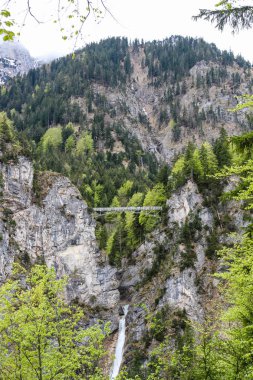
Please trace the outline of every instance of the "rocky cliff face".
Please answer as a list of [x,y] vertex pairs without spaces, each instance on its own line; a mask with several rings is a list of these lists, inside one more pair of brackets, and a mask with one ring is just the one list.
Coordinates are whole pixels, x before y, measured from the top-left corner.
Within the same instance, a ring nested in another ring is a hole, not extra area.
[[[231,236],[230,232],[241,232],[247,224],[245,216],[236,203],[232,202],[223,203],[219,201],[216,206],[208,205],[204,196],[200,193],[196,184],[189,180],[184,186],[171,196],[167,202],[168,212],[167,225],[160,230],[155,232],[133,255],[134,263],[130,263],[126,260],[123,265],[123,271],[120,283],[120,290],[122,295],[131,305],[127,319],[128,325],[128,333],[126,362],[134,363],[139,352],[145,353],[157,343],[150,332],[150,317],[164,310],[167,319],[178,320],[177,313],[185,313],[186,318],[195,322],[202,322],[212,301],[218,297],[217,286],[217,281],[212,274],[219,270],[219,261],[216,255],[216,250],[223,244],[230,244],[236,236]],[[185,234],[189,226],[190,235]],[[161,324],[166,325],[166,320]]]
[[0,43],[0,85],[6,83],[8,79],[13,77],[19,74],[23,74],[27,72],[31,69],[37,66],[36,61],[32,58],[27,50],[20,43],[16,42],[6,42],[4,43]]
[[34,202],[33,186],[34,176],[31,162],[24,157],[20,157],[17,162],[11,162],[7,164],[0,164],[2,197],[0,232],[1,236],[0,249],[0,266],[1,280],[3,281],[10,272],[12,265],[15,260],[28,263],[44,262],[49,266],[53,266],[59,276],[67,275],[69,280],[65,295],[69,301],[76,300],[81,304],[87,304],[93,307],[97,306],[107,309],[112,309],[117,305],[119,300],[118,283],[115,269],[108,265],[106,260],[102,255],[97,246],[95,236],[95,224],[87,209],[87,205],[83,202],[77,189],[64,177],[51,173],[44,173],[39,183],[43,186],[40,206]]
[[[0,280],[4,281],[11,271],[15,261],[27,266],[36,263],[42,263],[54,267],[59,277],[67,275],[69,279],[65,294],[68,302],[75,301],[82,305],[87,305],[100,311],[99,315],[112,322],[112,331],[116,330],[118,325],[118,308],[123,303],[130,304],[127,320],[127,340],[125,362],[132,363],[136,358],[134,352],[145,352],[154,346],[147,317],[166,309],[165,318],[175,318],[176,313],[184,313],[188,319],[195,321],[203,320],[209,300],[217,296],[217,282],[211,275],[220,268],[215,252],[220,243],[232,243],[227,232],[241,230],[247,223],[242,212],[238,210],[238,205],[232,202],[225,204],[217,203],[217,207],[210,207],[194,182],[189,181],[167,201],[168,212],[166,225],[149,235],[141,246],[132,255],[131,259],[124,259],[121,270],[111,267],[104,256],[98,248],[95,237],[95,224],[79,192],[68,179],[55,173],[47,172],[35,175],[30,160],[20,156],[16,162],[0,163],[0,191],[1,197],[0,220]],[[190,237],[184,232],[190,227]],[[113,349],[114,339],[108,345]],[[215,235],[217,240],[212,240]]]

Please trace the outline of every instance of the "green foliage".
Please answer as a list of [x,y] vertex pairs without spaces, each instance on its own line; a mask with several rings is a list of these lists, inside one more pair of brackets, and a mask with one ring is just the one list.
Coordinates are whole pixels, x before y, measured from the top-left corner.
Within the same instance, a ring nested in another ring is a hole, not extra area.
[[[85,49],[79,51],[74,60],[69,56],[53,62],[49,65],[36,69],[30,70],[28,74],[23,77],[17,77],[12,80],[8,88],[1,89],[0,107],[9,113],[15,109],[15,117],[13,120],[18,130],[24,130],[28,131],[29,136],[37,142],[48,127],[55,125],[66,125],[68,122],[82,124],[86,121],[86,111],[89,113],[94,105],[101,110],[110,112],[114,110],[109,108],[103,98],[93,94],[92,84],[94,80],[105,85],[114,86],[125,83],[128,75],[125,70],[126,69],[121,63],[128,59],[128,42],[126,38],[111,38],[98,43],[94,43],[87,45]],[[87,103],[87,110],[74,101],[78,97],[84,98]]]
[[[148,75],[156,86],[166,81],[170,80],[170,83],[175,84],[176,88],[175,95],[179,95],[180,92],[184,92],[183,88],[180,89],[178,82],[188,75],[190,69],[198,62],[202,60],[222,63],[224,66],[235,61],[242,67],[250,67],[250,64],[240,57],[235,58],[231,52],[221,51],[213,44],[208,44],[202,39],[195,39],[190,37],[173,36],[163,41],[155,41],[146,43],[144,49],[146,58],[145,59],[145,64],[148,68]],[[173,117],[174,121],[178,121]]]
[[[225,167],[218,173],[216,175],[217,178],[232,178],[234,177],[235,183],[234,189],[229,192],[225,194],[224,198],[232,198],[241,201],[245,201],[245,207],[251,209],[253,206],[252,200],[253,194],[253,171],[252,148],[252,133],[250,132],[240,136],[236,136],[231,139],[235,149],[236,160],[232,159],[232,160],[237,162],[229,167]],[[236,175],[237,180],[235,180]]]
[[13,41],[14,39],[15,34],[13,30],[14,24],[15,26],[15,21],[11,18],[11,14],[8,9],[1,9],[0,12],[0,36],[2,36],[4,42],[5,41]]
[[220,136],[214,143],[213,148],[214,153],[218,162],[218,167],[221,168],[224,166],[230,166],[230,165],[232,161],[232,157],[229,140],[225,129],[221,129]]
[[130,181],[128,180],[119,188],[117,192],[119,203],[122,206],[126,206],[127,204],[128,199],[132,191],[133,185],[133,181]]
[[67,125],[62,128],[62,135],[63,145],[64,145],[69,137],[73,135],[75,130],[74,131],[74,127],[72,123],[68,123]]
[[76,379],[86,378],[92,380],[98,380],[104,378],[98,366],[99,361],[105,354],[103,343],[107,328],[103,331],[102,326],[96,325],[85,329],[82,325],[84,316],[80,308],[66,305],[63,299],[63,291],[67,279],[57,280],[54,270],[38,265],[33,267],[28,274],[22,268],[18,268],[13,275],[0,289],[0,367],[0,379],[35,379],[42,380],[71,378]]
[[156,243],[156,245],[153,250],[153,251],[155,255],[154,261],[150,269],[146,270],[148,269],[145,270],[145,275],[142,281],[142,285],[143,285],[149,282],[152,278],[158,274],[162,267],[162,265],[167,257],[168,257],[168,253],[164,245],[165,244],[162,244]]
[[56,149],[62,146],[63,139],[62,136],[62,128],[60,127],[51,127],[53,128],[49,128],[42,137],[40,143],[39,149],[41,149],[43,153],[47,154],[48,150],[51,149]]
[[113,231],[111,235],[109,237],[107,241],[106,247],[106,251],[108,255],[110,255],[113,249],[114,240],[115,240],[116,231]]
[[218,169],[231,164],[233,156],[231,152],[231,146],[226,132],[222,129],[219,138],[215,141],[213,146],[206,142],[203,143],[199,149],[193,143],[189,143],[186,148],[185,153],[178,158],[173,165],[168,183],[168,187],[172,190],[184,184],[188,179],[192,179],[198,184],[201,191],[211,186],[217,182],[217,177],[213,175],[217,173]]
[[250,29],[253,25],[253,7],[249,5],[243,6],[245,5],[234,5],[238,2],[235,0],[231,1],[225,0],[216,4],[217,9],[211,10],[205,9],[201,9],[198,15],[193,17],[194,20],[202,19],[215,23],[215,27],[222,31],[226,25],[230,26],[234,32],[238,32],[241,29]]
[[216,229],[215,229],[211,231],[211,232],[207,237],[207,247],[205,253],[208,258],[212,260],[216,258],[217,256],[218,251],[221,247],[220,243],[219,242],[219,238],[218,233]]
[[[166,200],[165,189],[163,185],[162,184],[158,184],[153,187],[153,189],[149,190],[146,195],[143,204],[143,206],[162,206],[164,205]],[[141,224],[144,228],[144,232],[149,232],[154,229],[157,224],[159,221],[159,215],[150,215],[146,212],[145,211],[141,211],[139,218],[140,225]]]
[[[105,227],[107,239],[106,245],[103,242],[102,245],[106,247],[106,251],[109,257],[110,263],[114,265],[120,266],[122,257],[127,256],[131,256],[131,253],[143,242],[144,232],[151,232],[158,224],[161,220],[159,214],[155,213],[151,214],[148,212],[142,211],[139,215],[129,211],[123,213],[109,212],[101,223]],[[138,192],[133,192],[134,183],[131,181],[125,181],[118,191],[111,204],[111,207],[131,206],[164,205],[166,199],[164,186],[160,183],[154,186],[154,188],[146,193]],[[101,225],[99,225],[97,234],[101,237]]]
[[229,305],[228,309],[224,312],[222,318],[225,324],[224,329],[224,338],[221,343],[222,348],[226,356],[224,359],[229,372],[241,379],[250,379],[253,370],[251,357],[252,353],[252,330],[253,326],[252,296],[253,291],[252,284],[253,252],[253,240],[249,237],[245,236],[242,241],[231,248],[224,248],[221,252],[223,265],[227,265],[228,270],[218,276],[225,280],[227,285],[224,292],[227,301]]
[[175,174],[176,175],[183,171],[185,164],[185,160],[184,156],[180,156],[177,160],[173,166],[172,170],[172,174]]
[[212,146],[209,143],[205,142],[207,143],[203,143],[202,148],[201,146],[200,154],[202,162],[203,168],[204,176],[209,175],[215,174],[216,173],[218,168],[218,164],[217,159],[213,151],[213,150]]
[[252,331],[253,321],[252,317],[253,313],[252,308],[252,290],[253,246],[253,241],[246,235],[240,242],[229,248],[225,248],[220,252],[221,258],[221,265],[227,269],[216,275],[221,279],[220,290],[223,300],[226,304],[225,308],[218,304],[217,301],[213,305],[213,309],[208,311],[203,322],[197,324],[193,324],[196,334],[193,350],[196,364],[192,369],[193,379],[223,379],[227,380],[238,379],[252,379]]
[[97,221],[97,225],[95,233],[96,233],[96,238],[99,244],[99,248],[102,250],[105,250],[108,243],[108,252],[112,251],[111,250],[111,243],[109,243],[108,238],[108,233],[105,225],[98,222]]
[[166,188],[168,184],[168,182],[169,176],[171,171],[169,166],[166,164],[163,166],[162,166],[157,175],[156,181],[159,183],[163,184]]
[[231,111],[235,112],[240,111],[246,109],[252,109],[253,105],[253,95],[244,94],[244,95],[235,97],[239,100],[239,102],[236,107],[231,110]]
[[[127,245],[129,249],[133,250],[142,242],[143,238],[143,229],[139,222],[139,216],[131,212],[126,212],[125,217],[125,225],[127,236]],[[127,205],[127,206],[131,207],[135,207],[142,206],[144,197],[143,193],[137,192],[139,193],[134,193]]]
[[21,147],[18,141],[16,132],[15,131],[13,127],[13,123],[8,118],[5,112],[0,112],[0,150],[2,154],[1,160],[7,160],[12,158],[16,158],[19,152],[20,154],[21,151]]
[[90,134],[87,132],[86,132],[82,134],[78,140],[76,146],[76,154],[79,156],[81,156],[85,154],[89,155],[90,154],[93,152],[93,140],[91,134]]
[[116,227],[110,236],[107,242],[106,251],[109,257],[109,261],[111,265],[115,265],[119,267],[121,264],[121,260],[123,256],[127,253],[127,249],[126,240],[127,236],[125,227],[124,216],[120,215],[117,219],[117,223]]
[[68,155],[69,152],[69,154],[73,153],[73,151],[75,147],[76,141],[74,136],[72,135],[71,135],[66,139],[65,144],[65,151]]
[[[78,188],[90,207],[99,206],[109,206],[116,195],[120,192],[119,197],[122,198],[122,205],[126,204],[130,195],[134,192],[142,191],[151,185],[155,179],[157,168],[154,158],[149,154],[143,153],[137,139],[125,132],[120,125],[115,126],[116,132],[115,136],[122,141],[122,145],[126,148],[125,152],[116,153],[112,153],[105,147],[111,140],[111,134],[115,125],[104,125],[104,115],[100,114],[94,116],[92,131],[82,128],[78,125],[74,125],[70,123],[62,127],[55,127],[48,129],[44,135],[43,135],[36,151],[35,163],[36,169],[40,171],[45,170],[61,173],[69,177]],[[139,150],[143,156],[142,163],[142,171],[135,171],[136,166],[140,164],[136,151]],[[131,185],[132,189],[123,189],[119,190],[125,183],[125,186]],[[125,166],[124,162],[129,162],[129,166]],[[101,152],[101,145],[105,148]]]
[[152,347],[147,356],[145,365],[139,365],[139,368],[134,371],[130,368],[129,375],[126,379],[156,380],[158,379],[162,380],[165,379],[169,380],[180,379],[193,379],[195,378],[191,375],[194,364],[193,338],[191,328],[184,313],[176,310],[172,310],[166,306],[155,313],[147,313],[146,319],[148,331],[147,335],[145,337],[145,342],[150,344],[152,340]]
[[165,334],[167,331],[166,321],[168,318],[168,311],[169,313],[168,307],[161,308],[163,309],[157,311],[156,314],[151,317],[149,323],[149,331],[150,339],[155,339],[160,342],[164,340],[165,338]]
[[231,139],[232,144],[235,146],[237,152],[241,154],[247,153],[249,158],[251,155],[251,149],[253,145],[253,132],[249,132],[239,136],[233,136]]
[[[102,95],[94,93],[93,82],[112,87],[120,86],[124,87],[128,80],[131,69],[131,62],[129,62],[129,43],[126,38],[110,38],[97,43],[88,44],[84,49],[77,52],[74,60],[70,56],[54,61],[49,65],[29,71],[26,76],[13,78],[7,87],[1,87],[0,107],[10,115],[14,109],[15,113],[13,120],[18,130],[25,130],[32,139],[38,142],[48,127],[58,125],[67,125],[69,122],[83,126],[87,124],[88,116],[96,109],[115,117],[115,110]],[[222,52],[217,49],[214,44],[208,44],[200,39],[186,38],[178,36],[174,36],[161,42],[155,41],[143,44],[139,43],[139,47],[144,47],[146,58],[144,64],[148,69],[151,80],[157,85],[169,82],[168,88],[165,93],[165,100],[169,103],[172,123],[173,135],[176,142],[180,137],[180,125],[186,125],[191,128],[199,127],[203,121],[213,121],[216,117],[211,109],[204,114],[193,101],[194,115],[189,115],[186,110],[181,110],[177,95],[185,93],[185,77],[189,75],[189,70],[199,61],[203,60],[221,63],[222,68],[210,72],[209,85],[215,82],[222,82],[225,76],[225,65],[237,63],[240,67],[249,68],[249,64],[240,57],[236,58],[231,52]],[[167,110],[162,106],[161,111],[161,123],[168,123]],[[80,103],[76,100],[82,98],[87,107],[81,107]],[[127,112],[127,108],[122,103],[122,112]],[[100,133],[104,134],[103,127]]]
[[198,234],[199,231],[201,231],[202,227],[200,218],[199,217],[197,213],[193,218],[186,218],[186,220],[180,231],[180,233],[179,242],[184,244],[185,246],[185,250],[181,252],[180,266],[180,270],[184,270],[186,268],[192,267],[194,266],[194,262],[196,259],[196,254],[194,250],[194,243],[197,239],[199,235]]

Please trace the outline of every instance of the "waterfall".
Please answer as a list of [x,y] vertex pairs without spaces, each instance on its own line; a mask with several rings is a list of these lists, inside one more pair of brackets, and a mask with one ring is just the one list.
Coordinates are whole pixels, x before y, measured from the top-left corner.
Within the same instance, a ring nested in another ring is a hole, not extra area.
[[119,325],[119,331],[118,338],[116,346],[115,354],[115,358],[113,364],[110,376],[110,380],[114,380],[117,376],[119,373],[123,357],[123,352],[125,340],[125,324],[126,316],[128,311],[129,305],[124,305],[126,306],[123,306],[124,315],[120,318]]

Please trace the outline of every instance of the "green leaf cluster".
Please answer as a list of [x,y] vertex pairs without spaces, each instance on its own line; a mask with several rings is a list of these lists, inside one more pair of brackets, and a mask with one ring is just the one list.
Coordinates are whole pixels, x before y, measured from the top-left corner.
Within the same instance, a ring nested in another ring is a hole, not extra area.
[[0,379],[52,380],[75,379],[86,379],[95,380],[104,379],[98,365],[100,360],[105,354],[103,343],[108,328],[97,325],[88,328],[84,326],[85,321],[83,312],[79,307],[67,305],[64,300],[64,288],[66,284],[66,279],[58,280],[54,270],[43,266],[35,265],[29,273],[17,267],[12,277],[5,282],[0,288]]
[[4,9],[0,10],[0,36],[2,36],[4,42],[5,41],[13,41],[14,39],[15,34],[13,30],[14,24],[15,26],[15,21],[11,18],[11,14],[8,9]]

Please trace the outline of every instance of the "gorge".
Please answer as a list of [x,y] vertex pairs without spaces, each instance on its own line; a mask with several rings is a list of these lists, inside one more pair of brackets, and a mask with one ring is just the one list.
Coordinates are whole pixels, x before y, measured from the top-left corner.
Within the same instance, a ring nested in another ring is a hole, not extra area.
[[[213,45],[197,39],[174,36],[164,41],[142,42],[136,40],[130,43],[125,39],[111,38],[89,46],[78,52],[75,59],[65,57],[12,79],[1,87],[0,110],[0,280],[3,285],[11,276],[13,265],[19,264],[29,272],[36,264],[53,268],[58,279],[67,277],[63,298],[69,305],[82,307],[85,317],[82,325],[87,328],[101,322],[102,326],[110,325],[110,334],[105,333],[105,342],[109,355],[99,367],[103,373],[87,375],[87,379],[102,379],[123,376],[127,379],[163,379],[165,371],[169,379],[181,379],[190,369],[197,379],[203,379],[204,368],[193,364],[204,362],[198,342],[206,335],[202,332],[206,327],[208,338],[206,343],[215,344],[209,337],[213,332],[213,324],[207,322],[218,312],[222,298],[219,285],[223,280],[214,273],[224,274],[229,266],[217,253],[222,249],[230,249],[237,244],[245,231],[250,233],[252,213],[245,200],[241,200],[236,191],[242,172],[227,169],[236,165],[242,167],[251,156],[246,149],[241,154],[236,150],[233,135],[246,135],[248,144],[251,140],[252,116],[249,112],[233,113],[229,111],[237,102],[236,97],[252,90],[252,66],[241,57],[234,57],[231,52],[221,52]],[[247,190],[249,167],[247,167],[239,194]],[[111,212],[96,216],[91,211],[109,207]],[[213,356],[208,359],[213,372],[216,363],[223,363],[223,358],[214,360]],[[150,209],[155,206],[159,208],[155,214]],[[194,334],[200,335],[200,340],[195,341]],[[118,309],[123,304],[124,316]],[[125,367],[126,375],[118,373]]]

